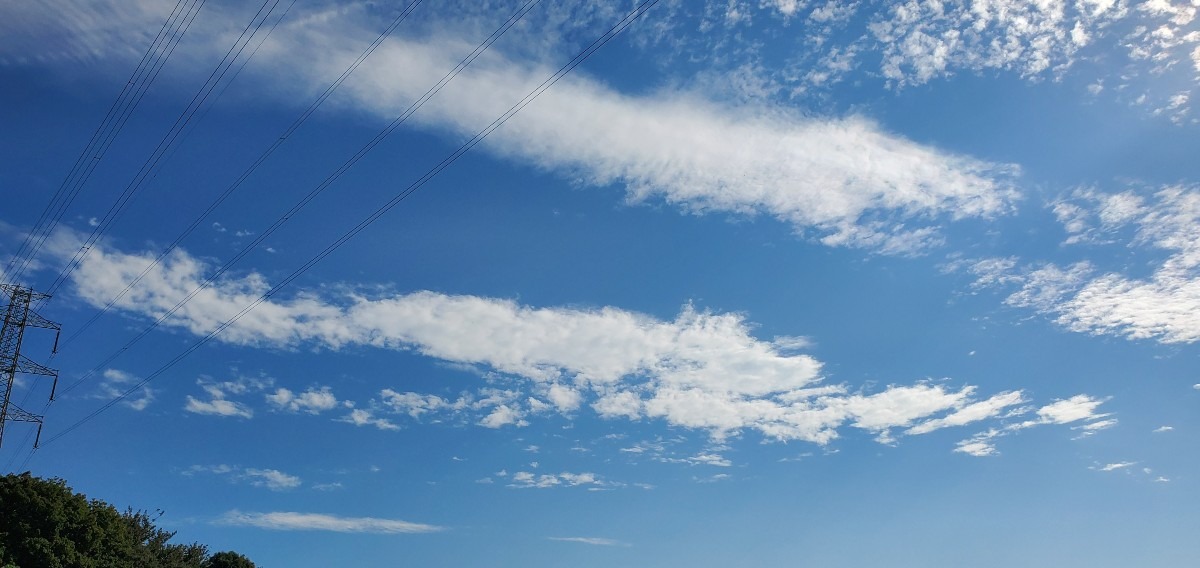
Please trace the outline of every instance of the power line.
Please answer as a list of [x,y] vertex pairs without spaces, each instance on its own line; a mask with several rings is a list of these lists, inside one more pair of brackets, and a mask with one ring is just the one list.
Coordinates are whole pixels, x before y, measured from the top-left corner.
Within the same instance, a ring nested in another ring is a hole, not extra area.
[[[32,242],[45,227],[44,223],[49,222],[56,224],[60,215],[54,215],[59,208],[60,202],[76,174],[81,171],[88,160],[88,155],[93,153],[93,147],[109,137],[106,133],[114,123],[109,120],[115,116],[121,116],[123,110],[131,101],[124,96],[133,88],[135,107],[137,91],[141,88],[143,72],[156,66],[152,61],[158,61],[157,53],[161,41],[174,35],[173,28],[185,0],[179,0],[131,75],[110,107],[66,177],[59,187],[6,267],[6,274],[11,274],[15,263],[19,261]],[[195,6],[194,2],[185,13],[190,13],[191,8]]]
[[[281,0],[276,0],[264,14],[264,10],[272,0],[265,0],[263,4],[239,37],[226,53],[222,60],[210,75],[205,84],[192,100],[168,133],[156,149],[157,157],[152,153],[151,157],[147,161],[148,165],[151,159],[157,161],[163,159],[164,153],[158,151],[164,149],[163,144],[171,136],[168,149],[172,151],[178,149],[178,144],[171,145],[170,143],[175,141],[193,119],[196,109],[203,107],[205,100],[210,97],[215,86],[221,83],[221,79],[227,74],[240,55],[245,51],[246,47],[250,44],[266,22],[270,19],[271,15],[279,5]],[[132,99],[131,103],[125,105],[123,110],[118,113],[119,119],[116,123],[117,127],[109,129],[107,136],[103,141],[102,147],[106,150],[115,137],[115,134],[132,113],[132,109],[145,93],[145,90],[153,79],[160,72],[162,67],[165,62],[165,58],[150,65],[139,64],[139,68],[133,73],[136,78],[143,69],[147,69],[151,70],[150,80],[142,83],[140,91],[135,92],[136,98]],[[279,17],[275,21],[254,48],[248,57],[242,59],[242,63],[234,72],[228,81],[226,81],[214,100],[219,99],[231,82],[239,75],[266,40],[287,15],[295,4],[297,0],[291,0],[287,7]],[[82,185],[86,181],[86,177],[75,179],[74,190],[70,195],[71,199],[77,194]],[[190,26],[195,17],[198,7],[195,11],[187,12],[191,17],[187,20],[186,24],[180,27],[184,32]],[[92,237],[97,241],[102,234],[103,225],[99,225],[96,231],[93,231]],[[52,232],[53,226],[47,227],[42,235],[41,241],[44,242]],[[137,188],[132,181],[131,185],[126,187],[126,191],[123,197],[131,193],[131,189],[136,190]],[[144,163],[141,174],[154,170],[154,165],[150,164],[149,169]],[[169,48],[172,50],[182,36],[182,32],[174,37],[174,44]],[[37,248],[33,248],[33,253],[24,261],[28,263],[36,256]],[[134,180],[139,185],[147,180],[144,174],[140,180],[135,176]],[[188,8],[190,9],[195,7],[199,4],[203,4],[204,0],[194,0],[193,5]],[[58,214],[58,218],[65,212],[66,204],[63,203]],[[33,392],[27,390],[20,404],[24,404],[24,400]],[[36,302],[44,302],[50,295],[44,295]],[[61,279],[55,283],[54,289],[61,285],[64,280]],[[94,169],[97,160],[93,160],[89,165]],[[154,171],[152,175],[148,179],[154,179],[157,175],[157,171]],[[22,446],[29,439],[28,434],[22,442]],[[247,37],[246,33],[253,27],[253,31]],[[78,252],[76,258],[81,261],[82,257],[81,258]],[[205,107],[205,114],[211,106],[210,104],[209,107]],[[172,27],[164,23],[164,28]],[[191,132],[184,133],[184,138]],[[135,83],[132,78],[130,84]],[[89,246],[85,242],[85,249]],[[103,129],[104,125],[102,122],[102,128],[98,132]],[[49,407],[48,401],[45,408]],[[37,246],[40,247],[41,243],[40,241]],[[69,264],[67,269],[72,268]],[[117,107],[115,102],[113,108]],[[160,31],[160,36],[164,35]],[[114,210],[110,209],[110,214]],[[120,204],[120,198],[117,203]],[[191,112],[187,112],[190,108]],[[106,120],[110,117],[106,116]],[[90,170],[86,173],[90,174]],[[114,204],[114,208],[118,206]],[[111,220],[115,220],[114,216]],[[64,274],[68,274],[64,270]],[[204,114],[201,114],[202,119]],[[172,137],[172,130],[174,134]]]
[[184,0],[179,0],[126,83],[68,173],[6,267],[4,276],[16,284],[33,261],[44,244],[128,120],[194,20],[206,0],[194,0],[185,8]]
[[509,29],[542,0],[527,0],[506,21],[404,111],[319,184],[264,230],[260,231],[253,240],[166,312],[142,330],[122,347],[113,353],[63,390],[65,394],[77,387],[121,355],[177,312],[197,295],[205,290],[243,258],[329,187],[385,139],[493,44]]
[[48,290],[53,295],[90,252],[91,248],[100,240],[108,229],[121,215],[131,200],[177,139],[226,74],[279,4],[281,0],[265,0],[259,9],[186,107],[135,175],[74,256],[60,273]]
[[197,228],[265,162],[279,147],[283,145],[358,67],[380,46],[423,0],[416,0],[405,8],[377,38],[342,72],[340,76],[323,91],[273,142],[262,154],[195,219],[144,269],[100,310],[65,340],[64,345],[69,345],[123,298],[172,252]]
[[234,316],[180,353],[135,385],[120,395],[47,440],[45,444],[50,444],[85,424],[164,373],[208,342],[343,245],[451,165],[546,91],[659,2],[659,0],[645,0],[601,36],[504,113],[419,178],[373,212],[323,250]]

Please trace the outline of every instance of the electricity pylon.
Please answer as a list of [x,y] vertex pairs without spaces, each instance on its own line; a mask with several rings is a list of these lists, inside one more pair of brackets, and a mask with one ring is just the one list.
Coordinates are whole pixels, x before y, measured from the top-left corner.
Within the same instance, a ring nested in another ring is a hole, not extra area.
[[32,302],[48,298],[49,295],[36,292],[29,288],[11,284],[0,284],[0,293],[8,296],[8,305],[4,308],[4,317],[0,335],[0,387],[4,395],[0,403],[0,445],[2,445],[5,426],[8,422],[20,422],[35,423],[39,426],[34,448],[38,446],[44,417],[23,410],[10,399],[17,373],[46,376],[54,379],[49,399],[53,401],[59,373],[33,361],[20,353],[26,329],[31,327],[56,330],[53,352],[57,352],[59,324],[50,321],[33,311],[30,306]]

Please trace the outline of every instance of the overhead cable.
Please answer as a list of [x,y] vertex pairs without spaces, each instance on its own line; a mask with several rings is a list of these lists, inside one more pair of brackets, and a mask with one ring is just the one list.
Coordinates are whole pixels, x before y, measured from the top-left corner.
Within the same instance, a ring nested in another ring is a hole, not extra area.
[[48,439],[42,446],[48,445],[87,423],[157,378],[231,326],[255,308],[270,298],[376,221],[459,159],[583,62],[614,38],[661,0],[644,0],[612,27],[555,72],[499,117],[464,143],[440,162],[390,199],[324,249],[231,318],[175,356],[139,382],[99,408]]
[[179,0],[138,64],[60,185],[30,231],[7,264],[4,275],[12,283],[16,284],[36,258],[41,249],[130,117],[194,20],[206,0]]
[[174,315],[196,296],[206,290],[237,263],[280,228],[362,159],[483,53],[526,14],[543,0],[527,0],[505,22],[420,97],[334,171],[271,224],[256,234],[255,238],[172,307],[143,329],[123,346],[111,354],[70,385],[60,392],[67,393],[82,384],[124,353],[155,329]]
[[394,31],[412,12],[423,0],[415,0],[406,7],[374,41],[342,72],[340,76],[323,91],[230,185],[165,248],[143,270],[86,322],[65,339],[64,347],[70,344],[120,301],[191,234],[266,161],[269,157],[293,135],[308,119]]
[[107,231],[120,217],[133,197],[155,170],[167,152],[173,145],[252,40],[269,18],[271,14],[279,4],[281,0],[265,0],[247,25],[176,120],[109,209],[99,221],[79,249],[48,288],[48,293],[53,294],[82,262]]

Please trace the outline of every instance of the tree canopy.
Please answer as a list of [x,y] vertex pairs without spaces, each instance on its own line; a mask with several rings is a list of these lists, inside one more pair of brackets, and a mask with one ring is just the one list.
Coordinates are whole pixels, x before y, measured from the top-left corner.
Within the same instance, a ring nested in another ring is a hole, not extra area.
[[255,568],[254,563],[250,561],[247,557],[232,551],[217,552],[202,563],[203,568]]
[[248,558],[234,552],[222,552],[210,556],[202,543],[174,544],[169,542],[176,533],[156,527],[149,513],[128,509],[123,513],[106,502],[76,493],[61,479],[43,479],[27,473],[0,477],[0,568],[113,568],[133,566],[152,568],[255,568]]

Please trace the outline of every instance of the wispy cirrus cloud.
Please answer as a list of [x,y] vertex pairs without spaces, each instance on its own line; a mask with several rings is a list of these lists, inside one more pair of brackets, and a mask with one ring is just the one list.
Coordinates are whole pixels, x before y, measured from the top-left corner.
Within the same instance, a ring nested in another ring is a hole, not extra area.
[[[1091,83],[1080,96],[1107,96],[1178,124],[1197,122],[1191,109],[1200,72],[1200,29],[1195,2],[1162,0],[1135,2],[1123,0],[1084,0],[1076,2],[1032,2],[1025,0],[996,0],[984,3],[963,0],[908,0],[884,3],[831,0],[819,2],[762,2],[760,10],[776,10],[793,26],[804,26],[804,40],[796,42],[797,53],[787,71],[771,73],[776,89],[793,93],[821,93],[829,86],[849,78],[877,77],[896,89],[952,78],[961,74],[1010,73],[1034,83],[1073,75]],[[728,5],[742,15],[755,12],[754,2],[736,1]],[[730,42],[741,30],[739,25],[715,26]],[[743,49],[742,62],[762,59],[753,49]]]
[[243,512],[235,509],[226,513],[215,522],[219,525],[244,526],[272,530],[295,531],[324,531],[346,533],[406,534],[429,533],[443,531],[445,527],[393,519],[366,517],[349,517],[327,514],[292,512]]
[[1028,407],[1020,408],[1008,413],[1005,417],[1014,420],[1005,424],[991,428],[959,442],[954,451],[976,457],[994,456],[1000,454],[995,445],[995,440],[1030,428],[1048,425],[1061,425],[1076,424],[1075,428],[1084,430],[1086,435],[1111,427],[1117,423],[1116,419],[1109,419],[1110,414],[1099,412],[1099,408],[1106,400],[1086,395],[1077,395],[1072,397],[1055,401],[1036,409]]
[[357,426],[372,426],[380,430],[398,430],[401,428],[390,420],[386,418],[376,416],[374,412],[368,409],[357,408],[352,410],[347,414],[335,420]]
[[245,404],[223,398],[223,395],[214,394],[218,391],[208,390],[212,396],[208,401],[188,395],[184,409],[188,412],[197,414],[229,417],[252,418],[254,413],[252,409]]
[[258,379],[243,377],[225,381],[218,381],[208,377],[200,377],[196,382],[205,393],[206,398],[200,398],[190,395],[186,395],[185,411],[196,414],[248,419],[254,416],[253,408],[246,403],[230,398],[253,391],[257,391],[267,387],[272,381],[268,379]]
[[991,418],[1001,413],[1004,409],[1026,402],[1023,392],[1016,391],[997,394],[987,399],[965,405],[948,415],[923,422],[912,427],[907,430],[907,434],[922,434],[948,427],[961,426]]
[[[95,398],[112,399],[121,395],[134,384],[140,382],[140,378],[122,370],[109,368],[102,373],[103,379],[97,387]],[[136,411],[145,410],[155,399],[156,391],[147,386],[143,386],[122,401],[121,404]]]
[[56,63],[96,62],[117,56],[122,59],[140,56],[139,45],[148,45],[171,11],[170,4],[145,0],[133,0],[121,2],[79,2],[68,0],[48,0],[37,5],[17,3],[4,7],[5,16],[0,21],[0,65],[26,65]]
[[[691,90],[663,90],[647,95],[626,95],[583,75],[568,76],[493,135],[487,143],[490,151],[514,160],[564,172],[595,186],[624,185],[629,201],[663,200],[691,213],[722,213],[742,216],[769,215],[828,245],[862,247],[889,253],[912,253],[939,240],[936,219],[945,221],[967,217],[989,217],[1009,212],[1018,194],[1012,183],[1015,167],[948,153],[889,133],[869,119],[858,116],[820,119],[798,115],[781,107],[722,104]],[[416,118],[430,126],[470,135],[503,112],[550,72],[548,68],[491,54],[432,99]],[[375,55],[387,65],[364,73],[362,80],[346,85],[358,105],[389,116],[398,103],[418,97],[465,49],[453,42],[396,40]],[[297,70],[331,72],[353,57],[347,54],[309,53]]]
[[595,537],[547,537],[548,540],[564,542],[571,542],[591,545],[596,546],[631,546],[628,544],[614,539]]
[[1137,462],[1124,461],[1126,462],[1120,462],[1110,463],[1100,466],[1093,467],[1092,469],[1103,472],[1110,472],[1129,468],[1137,464]]
[[[990,217],[1010,212],[1018,195],[1013,182],[1016,167],[959,155],[895,135],[865,116],[815,117],[793,111],[791,106],[762,102],[723,102],[701,88],[667,87],[639,94],[624,93],[578,70],[564,78],[491,136],[483,145],[493,154],[560,173],[593,186],[621,185],[629,202],[660,201],[673,204],[686,213],[773,217],[794,227],[797,233],[832,246],[855,246],[886,253],[911,254],[940,241],[940,224],[968,217]],[[424,105],[411,122],[456,138],[474,134],[507,110],[553,72],[572,47],[552,56],[543,52],[543,39],[523,36],[513,47],[494,47]],[[390,118],[433,85],[476,45],[478,29],[435,15],[436,30],[397,35],[385,42],[339,91],[338,105]],[[264,95],[281,96],[292,105],[297,93],[318,92],[357,58],[378,25],[361,9],[303,11],[268,38],[248,72],[264,74],[272,86]],[[193,57],[226,49],[224,33],[239,17],[229,7],[213,9],[188,44]],[[97,17],[82,17],[54,34],[70,40],[75,26],[91,28]],[[577,23],[550,19],[545,25],[561,29],[546,36],[570,35]],[[619,17],[610,9],[588,14],[588,20]],[[65,24],[38,20],[43,28]]]
[[602,488],[622,485],[605,480],[600,476],[594,473],[588,472],[579,473],[563,472],[555,474],[540,474],[524,471],[513,472],[509,480],[508,486],[518,488],[536,488],[543,489],[557,487],[573,487],[584,486],[590,488]]
[[1113,335],[1135,340],[1146,339],[1164,343],[1193,343],[1200,339],[1200,187],[1174,184],[1150,193],[1134,189],[1115,193],[1081,190],[1052,206],[1067,233],[1066,244],[1104,247],[1121,242],[1146,251],[1166,254],[1149,276],[1134,277],[1119,271],[1102,271],[1098,260],[1087,259],[1066,265],[1051,263],[1021,263],[1016,259],[985,259],[971,266],[978,287],[1018,288],[1004,300],[1008,305],[1040,311],[1068,330],[1097,335]]
[[872,18],[869,28],[871,36],[883,45],[881,67],[884,76],[900,85],[919,84],[963,70],[1001,69],[1012,70],[1025,77],[1033,77],[1068,67],[1073,63],[1077,53],[1090,44],[1105,26],[1128,15],[1128,9],[1124,2],[1106,0],[1077,2],[1031,2],[1020,0],[1003,0],[983,5],[965,1],[908,0],[894,4]]
[[194,476],[198,474],[208,474],[222,476],[236,483],[245,483],[257,487],[264,487],[273,491],[282,491],[298,488],[302,483],[302,478],[274,469],[244,468],[236,465],[219,464],[215,465],[194,465],[182,471],[183,476]]

